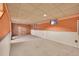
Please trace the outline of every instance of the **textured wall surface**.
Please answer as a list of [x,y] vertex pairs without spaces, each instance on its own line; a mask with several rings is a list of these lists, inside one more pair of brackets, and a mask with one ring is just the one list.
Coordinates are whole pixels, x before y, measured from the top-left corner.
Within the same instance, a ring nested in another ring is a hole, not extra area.
[[11,24],[9,14],[8,15],[8,10],[6,4],[4,4],[4,11],[5,11],[3,15],[0,19],[0,37],[4,37],[6,34],[10,32],[10,28]]
[[24,35],[31,34],[31,26],[30,25],[22,24],[17,24],[13,23],[12,26],[12,31],[13,35]]
[[78,36],[77,32],[59,32],[53,31],[41,30],[31,30],[31,34],[45,39],[54,41],[62,43],[68,45],[75,47],[77,47],[78,43],[75,43],[75,40],[77,40]]
[[1,39],[0,44],[0,56],[9,56],[10,47],[11,35],[10,31],[11,33],[11,27],[10,29],[11,24],[9,15],[8,11],[7,6],[5,3],[3,7],[4,7],[4,13],[0,19],[0,39],[1,37],[0,41]]
[[77,32],[77,23],[78,17],[71,17],[73,18],[68,18],[64,19],[63,17],[63,20],[58,20],[58,23],[55,25],[51,25],[50,23],[50,19],[49,22],[45,22],[40,24],[37,24],[33,25],[33,28],[39,30],[46,30],[59,31],[72,32]]
[[11,33],[8,33],[3,39],[0,43],[0,56],[9,56],[10,51],[10,47],[11,37]]

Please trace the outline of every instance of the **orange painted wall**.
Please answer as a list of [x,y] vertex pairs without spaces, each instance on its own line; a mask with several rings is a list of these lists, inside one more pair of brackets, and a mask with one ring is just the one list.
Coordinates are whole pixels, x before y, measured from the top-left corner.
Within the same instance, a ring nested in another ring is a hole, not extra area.
[[[26,35],[31,34],[31,25],[27,24],[20,24],[12,23],[12,34],[13,36],[20,35]],[[20,29],[20,31],[18,27],[22,28]]]
[[61,19],[57,21],[59,22],[55,25],[51,25],[50,23],[50,19],[49,22],[40,24],[37,24],[33,25],[33,29],[42,30],[47,30],[60,31],[73,32],[77,32],[77,21],[79,17],[79,16],[76,17],[72,16],[74,17],[69,16],[72,18],[67,17],[69,18],[62,18],[62,21]]
[[8,5],[4,4],[4,13],[2,17],[0,19],[0,38],[4,37],[9,31],[10,33],[10,28],[11,24],[10,19],[8,12],[7,6]]

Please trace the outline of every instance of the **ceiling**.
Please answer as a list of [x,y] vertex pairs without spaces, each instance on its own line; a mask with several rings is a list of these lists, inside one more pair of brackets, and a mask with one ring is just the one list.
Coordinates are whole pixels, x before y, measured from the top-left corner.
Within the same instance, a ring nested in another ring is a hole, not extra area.
[[35,4],[31,3],[32,4],[28,3],[23,4],[25,3],[11,3],[9,4],[8,5],[9,11],[11,16],[12,22],[16,23],[20,23],[31,24],[42,22],[48,19],[61,18],[72,15],[77,14],[79,13],[79,3],[72,3],[74,4],[68,3],[70,4],[66,3],[65,4],[63,3],[64,4],[58,3],[42,3],[44,4],[38,3],[33,3]]

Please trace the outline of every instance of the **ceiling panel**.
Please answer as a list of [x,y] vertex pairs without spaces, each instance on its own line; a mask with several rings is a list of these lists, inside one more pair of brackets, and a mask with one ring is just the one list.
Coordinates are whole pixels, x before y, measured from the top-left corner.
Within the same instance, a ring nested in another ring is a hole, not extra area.
[[[66,4],[62,3],[64,4],[54,3],[49,3],[51,4],[47,3],[41,4],[42,3],[36,4],[37,3],[33,4],[34,3],[31,4],[27,3],[29,4],[25,3],[27,4],[22,3],[18,3],[16,4],[8,4],[8,6],[12,20],[12,22],[21,23],[29,24],[34,23],[38,23],[48,19],[60,18],[68,16],[75,14],[78,14],[79,12],[79,4],[77,3],[73,4],[75,3],[71,4],[66,3],[68,4]],[[46,14],[48,16],[45,17],[42,15]]]

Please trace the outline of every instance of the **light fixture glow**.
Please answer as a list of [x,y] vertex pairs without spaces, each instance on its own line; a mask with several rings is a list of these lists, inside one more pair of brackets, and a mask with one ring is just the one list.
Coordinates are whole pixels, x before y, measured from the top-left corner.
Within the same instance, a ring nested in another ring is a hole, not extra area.
[[46,14],[42,15],[45,17],[48,15]]
[[53,21],[50,23],[53,25],[56,23]]
[[51,22],[51,25],[53,25],[57,24],[57,19],[53,19],[55,20],[51,20],[50,24]]

